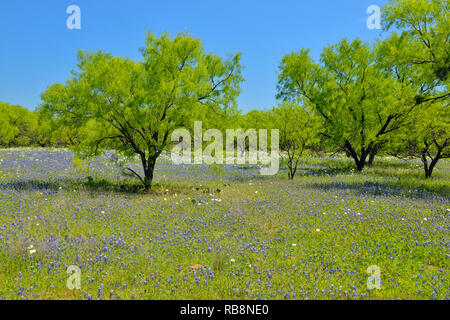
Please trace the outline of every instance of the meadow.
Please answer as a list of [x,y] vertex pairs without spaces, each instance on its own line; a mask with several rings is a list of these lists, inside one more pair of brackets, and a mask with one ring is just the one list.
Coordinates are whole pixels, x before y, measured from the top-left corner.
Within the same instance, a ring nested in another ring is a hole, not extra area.
[[[424,180],[421,162],[381,158],[362,173],[356,172],[352,161],[342,158],[305,159],[295,180],[290,182],[284,169],[275,177],[261,177],[258,166],[222,167],[172,165],[168,156],[161,157],[157,165],[154,187],[149,194],[140,190],[135,179],[122,174],[116,157],[111,152],[97,159],[78,160],[68,150],[48,149],[8,149],[0,151],[0,299],[449,299],[449,228],[450,162],[441,160],[432,179]],[[68,267],[74,265],[81,269],[81,286],[78,291],[67,288]],[[381,289],[367,289],[368,271],[369,266],[380,267]]]

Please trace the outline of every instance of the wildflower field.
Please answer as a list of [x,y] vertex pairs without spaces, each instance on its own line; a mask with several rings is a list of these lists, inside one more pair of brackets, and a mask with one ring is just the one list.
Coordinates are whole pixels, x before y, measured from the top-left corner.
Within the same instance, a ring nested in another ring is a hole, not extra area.
[[[123,175],[112,152],[98,159],[78,160],[69,151],[48,149],[15,149],[0,151],[0,299],[449,299],[449,225],[450,165],[448,161],[440,162],[433,179],[423,180],[421,162],[381,159],[362,173],[355,172],[351,161],[343,159],[305,159],[295,180],[290,182],[284,169],[276,177],[262,177],[255,166],[227,167],[191,166],[173,166],[168,156],[161,157],[157,165],[154,187],[150,193],[141,191],[133,178]],[[78,266],[81,271],[80,289],[70,290],[67,286],[68,266]],[[376,266],[380,269],[381,288],[368,290],[369,266]]]

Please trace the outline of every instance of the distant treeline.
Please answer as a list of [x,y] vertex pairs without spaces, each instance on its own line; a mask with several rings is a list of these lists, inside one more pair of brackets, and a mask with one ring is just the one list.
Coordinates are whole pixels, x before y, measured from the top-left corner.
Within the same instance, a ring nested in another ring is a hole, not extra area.
[[42,113],[39,110],[33,111],[23,107],[0,102],[0,147],[6,148],[19,147],[28,147],[32,146],[41,147],[67,147],[74,143],[71,136],[70,129],[63,125],[50,115]]

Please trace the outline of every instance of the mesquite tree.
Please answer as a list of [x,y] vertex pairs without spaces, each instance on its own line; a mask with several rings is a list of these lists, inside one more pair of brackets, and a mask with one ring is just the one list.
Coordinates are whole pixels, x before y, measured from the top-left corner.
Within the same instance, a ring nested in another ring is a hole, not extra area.
[[216,55],[206,52],[200,41],[184,33],[171,38],[166,33],[157,38],[153,33],[148,33],[145,47],[141,49],[143,60],[138,62],[99,51],[95,52],[78,52],[78,67],[65,85],[57,84],[50,87],[41,95],[44,102],[42,107],[53,112],[56,117],[62,118],[78,130],[78,142],[74,147],[77,152],[84,155],[97,155],[103,150],[107,148],[131,158],[138,155],[142,165],[143,175],[130,168],[126,168],[138,178],[146,189],[151,188],[156,161],[162,152],[171,143],[171,133],[177,128],[191,125],[197,116],[210,113],[219,114],[228,108],[235,107],[235,100],[240,90],[239,86],[241,79],[240,53],[224,59]]
[[402,158],[413,158],[420,159],[423,165],[425,177],[430,178],[439,160],[443,159],[450,158],[450,107],[447,101],[441,101],[437,102],[430,102],[426,104],[422,104],[420,108],[415,109],[409,124],[401,129],[390,143],[390,152],[395,156]]
[[323,124],[320,133],[331,147],[342,150],[352,157],[358,170],[362,171],[368,160],[375,154],[379,147],[385,141],[384,136],[399,129],[406,116],[411,110],[411,103],[414,99],[413,90],[397,81],[381,69],[377,63],[377,54],[375,49],[357,39],[350,43],[345,38],[336,45],[326,47],[321,56],[321,64],[316,64],[309,56],[309,50],[303,50],[289,54],[284,57],[280,66],[280,72],[278,86],[278,97],[288,101],[299,102],[322,118]]
[[299,163],[302,157],[319,142],[317,137],[318,121],[300,105],[289,103],[283,103],[273,109],[269,114],[273,127],[280,130],[280,147],[282,152],[282,156],[286,159],[289,180],[293,180],[297,172]]
[[405,86],[413,88],[415,92],[414,103],[416,107],[412,111],[406,126],[389,141],[389,149],[393,155],[402,157],[406,156],[419,158],[423,162],[426,178],[431,177],[438,160],[449,157],[450,132],[449,105],[450,94],[448,89],[449,81],[448,72],[450,68],[449,35],[450,23],[449,16],[449,0],[389,0],[387,4],[383,9],[384,15],[383,23],[386,31],[396,27],[388,39],[379,42],[380,63],[385,71],[389,73]]

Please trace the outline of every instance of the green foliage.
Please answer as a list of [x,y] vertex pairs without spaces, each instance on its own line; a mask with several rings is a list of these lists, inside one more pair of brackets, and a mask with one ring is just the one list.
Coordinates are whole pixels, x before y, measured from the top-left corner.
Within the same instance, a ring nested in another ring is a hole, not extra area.
[[150,188],[156,159],[170,143],[170,134],[178,127],[193,127],[193,119],[211,122],[219,115],[226,115],[236,109],[235,99],[239,92],[239,84],[242,80],[241,73],[240,54],[223,59],[205,51],[200,41],[186,34],[180,34],[171,39],[167,33],[158,37],[148,32],[145,48],[140,49],[145,61],[136,62],[126,58],[116,57],[104,52],[78,52],[78,68],[64,86],[59,84],[50,87],[42,96],[45,108],[52,111],[59,119],[75,128],[79,139],[75,145],[75,149],[79,154],[96,155],[108,147],[127,157],[139,156],[144,170],[144,178],[132,169],[128,169],[139,178],[146,188]]
[[28,146],[32,145],[35,139],[34,135],[37,125],[37,119],[36,115],[27,109],[23,108],[23,107],[0,102],[0,146],[7,147]]
[[440,159],[449,157],[448,145],[450,141],[448,102],[450,97],[448,72],[450,65],[449,41],[450,19],[448,1],[426,0],[391,0],[384,8],[384,30],[389,30],[393,27],[401,29],[401,35],[394,31],[387,40],[379,42],[379,57],[380,65],[404,86],[411,88],[415,93],[414,103],[408,115],[408,121],[398,134],[392,137],[389,142],[391,152],[398,156],[417,157],[423,162],[426,178],[431,177],[434,167]]
[[391,150],[396,156],[418,158],[422,161],[426,178],[431,177],[434,169],[439,160],[450,157],[450,110],[448,102],[439,102],[429,103],[417,109],[411,117],[411,121],[408,126],[405,126],[391,142]]
[[38,124],[35,133],[35,145],[43,147],[65,147],[73,144],[77,139],[76,133],[77,134],[76,130],[71,127],[70,123],[64,123],[61,118],[55,117],[45,105],[38,107],[35,113],[38,119]]
[[297,171],[298,165],[301,158],[305,153],[311,150],[314,146],[318,144],[318,138],[317,134],[318,126],[318,120],[312,115],[308,113],[305,109],[298,105],[290,103],[283,103],[272,110],[270,114],[271,126],[280,130],[280,147],[283,155],[287,161],[289,179],[293,180]]
[[393,40],[398,41],[399,45],[392,49],[390,53],[398,65],[407,65],[414,70],[415,75],[414,80],[428,84],[423,88],[424,94],[439,86],[445,86],[448,95],[448,86],[449,82],[448,73],[450,65],[449,40],[450,21],[449,6],[449,0],[389,0],[388,4],[383,7],[383,22],[385,30],[389,30],[394,27],[401,30],[401,36],[394,32],[391,36]]
[[270,114],[270,112],[258,110],[252,110],[246,114],[241,116],[238,122],[240,128],[245,129],[243,130],[252,129],[258,130],[261,129],[267,129],[272,127],[272,120]]
[[285,56],[281,62],[278,89],[278,97],[288,101],[300,103],[320,117],[322,121],[321,133],[328,145],[346,151],[354,160],[358,171],[363,169],[369,156],[383,143],[385,135],[397,129],[409,110],[408,107],[413,97],[413,92],[382,72],[381,68],[377,65],[375,49],[357,39],[350,43],[345,39],[334,45],[326,47],[321,56],[321,64],[315,64],[309,56],[309,50],[302,50]]

